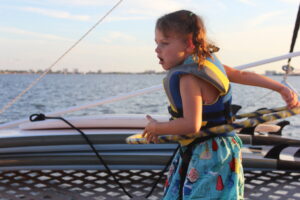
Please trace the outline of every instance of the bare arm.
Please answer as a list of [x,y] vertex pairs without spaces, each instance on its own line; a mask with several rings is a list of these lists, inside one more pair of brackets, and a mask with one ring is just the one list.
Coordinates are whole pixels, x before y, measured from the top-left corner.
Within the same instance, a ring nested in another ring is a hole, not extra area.
[[261,87],[273,90],[279,92],[284,86],[278,82],[271,79],[265,76],[260,75],[253,72],[241,71],[224,65],[227,75],[230,81],[235,83],[248,85]]
[[281,94],[282,98],[284,99],[287,104],[289,108],[294,108],[292,107],[300,106],[300,102],[298,102],[298,98],[296,94],[291,90],[289,88],[278,82],[265,76],[257,74],[252,72],[242,71],[224,65],[227,75],[230,81],[235,83],[248,85],[261,87],[269,89],[277,92]]
[[179,134],[181,135],[199,132],[201,127],[202,121],[202,100],[201,89],[199,85],[199,79],[192,75],[183,75],[180,80],[180,88],[183,106],[183,117],[167,122],[158,122],[147,115],[149,122],[145,128],[143,135],[147,138],[148,141],[155,141],[158,135],[167,134]]

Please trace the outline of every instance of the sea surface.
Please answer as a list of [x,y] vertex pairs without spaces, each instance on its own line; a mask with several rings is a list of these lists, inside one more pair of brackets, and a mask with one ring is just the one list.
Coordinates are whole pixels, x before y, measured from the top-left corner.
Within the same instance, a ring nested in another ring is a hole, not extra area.
[[[62,110],[72,106],[77,106],[86,104],[114,96],[131,92],[156,85],[162,84],[163,74],[115,74],[75,75],[51,74],[46,76],[20,99],[13,105],[3,113],[0,114],[0,124],[20,119],[27,118],[34,113],[47,113]],[[79,116],[109,114],[168,114],[167,109],[168,101],[163,90],[158,91],[121,101],[103,105],[96,107],[64,115],[66,116]],[[256,87],[232,84],[233,92],[233,103],[243,106],[239,113],[250,112],[260,108],[271,108],[284,106],[285,104],[278,93],[269,91],[269,90]],[[0,109],[15,97],[40,75],[34,74],[0,74]],[[300,116],[288,118],[292,125],[285,128],[285,136],[294,137],[300,138]],[[300,93],[300,76],[288,76],[288,82]],[[279,76],[270,76],[273,80],[282,81],[283,77]]]

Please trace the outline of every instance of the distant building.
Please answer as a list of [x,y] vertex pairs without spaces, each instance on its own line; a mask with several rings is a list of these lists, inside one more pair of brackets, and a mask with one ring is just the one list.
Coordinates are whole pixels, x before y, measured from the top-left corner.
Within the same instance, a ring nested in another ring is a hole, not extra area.
[[67,68],[64,68],[63,70],[63,74],[68,74],[69,73]]
[[76,67],[73,71],[74,74],[79,74],[79,71]]
[[147,70],[142,73],[146,74],[153,74],[157,73],[153,70]]
[[278,73],[274,70],[266,70],[265,73],[265,75],[276,75]]

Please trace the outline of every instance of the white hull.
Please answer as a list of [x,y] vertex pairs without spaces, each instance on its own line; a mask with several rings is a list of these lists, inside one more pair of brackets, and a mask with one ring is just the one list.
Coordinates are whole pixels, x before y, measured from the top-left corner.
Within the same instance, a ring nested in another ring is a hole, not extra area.
[[[8,129],[0,131],[0,170],[25,169],[53,169],[57,170],[64,169],[104,169],[103,164],[99,161],[90,147],[78,131],[71,129],[60,121],[54,120],[46,120],[39,122],[33,122],[20,125],[20,128]],[[96,149],[111,169],[119,169],[123,170],[136,169],[150,170],[157,169],[163,169],[168,162],[177,146],[176,144],[126,144],[125,139],[134,134],[142,133],[144,127],[147,121],[143,115],[126,115],[120,116],[105,115],[83,118],[78,117],[68,119],[77,126],[87,135],[94,145]],[[239,135],[246,145],[243,148],[243,161],[244,167],[249,169],[272,170],[276,169],[291,170],[300,170],[300,165],[299,158],[294,156],[297,154],[300,141],[287,139],[277,136],[261,136]],[[282,151],[285,155],[286,160],[279,160],[272,158],[263,157],[279,142],[284,140],[289,142],[297,149]],[[263,141],[273,144],[266,146],[262,146]],[[166,120],[168,117],[159,116],[159,120]],[[256,144],[252,141],[258,141]]]

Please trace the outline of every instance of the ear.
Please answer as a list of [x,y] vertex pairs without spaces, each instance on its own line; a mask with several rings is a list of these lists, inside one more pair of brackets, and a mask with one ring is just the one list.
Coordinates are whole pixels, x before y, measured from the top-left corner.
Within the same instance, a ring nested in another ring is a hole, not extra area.
[[188,53],[193,53],[195,49],[195,45],[194,45],[192,40],[190,37],[187,41],[187,48],[186,49]]

